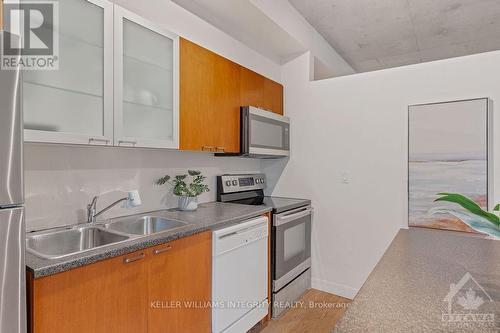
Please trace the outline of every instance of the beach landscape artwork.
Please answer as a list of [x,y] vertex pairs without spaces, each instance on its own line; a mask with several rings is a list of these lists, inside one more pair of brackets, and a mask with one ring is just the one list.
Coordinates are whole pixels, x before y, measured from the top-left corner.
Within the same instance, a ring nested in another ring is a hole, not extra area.
[[470,198],[482,208],[488,209],[488,99],[484,99],[409,106],[409,158],[408,172],[409,208],[409,226],[423,227],[470,232],[475,232],[459,219],[450,214],[442,213],[435,213],[436,207],[457,209],[457,205],[452,203],[434,202],[439,197],[438,193],[460,193]]

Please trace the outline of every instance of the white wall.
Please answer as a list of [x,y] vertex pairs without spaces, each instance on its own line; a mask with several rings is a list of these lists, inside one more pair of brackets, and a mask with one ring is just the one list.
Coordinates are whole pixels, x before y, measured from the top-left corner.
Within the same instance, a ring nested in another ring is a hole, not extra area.
[[132,209],[123,209],[120,205],[103,214],[103,218],[113,217],[173,207],[177,205],[176,198],[172,195],[169,187],[155,185],[155,180],[166,174],[174,175],[186,173],[187,169],[201,170],[206,177],[211,191],[200,196],[200,202],[216,201],[216,175],[232,172],[259,172],[261,162],[257,160],[229,157],[215,157],[207,153],[198,153],[163,150],[51,145],[25,144],[25,200],[27,229],[31,230],[86,222],[86,206],[95,195],[99,195],[98,210],[126,195],[125,191],[139,189],[143,205]]
[[[291,134],[291,156],[289,161],[263,161],[263,169],[276,186],[268,191],[275,195],[305,197],[311,198],[315,210],[313,233],[313,287],[350,297],[356,294],[400,227],[407,226],[407,106],[413,104],[483,97],[488,97],[500,102],[500,52],[489,53],[318,81],[309,83],[310,60],[308,53],[283,66],[282,78],[285,86],[285,111],[292,121]],[[495,154],[496,175],[500,175],[499,164],[500,154]],[[495,142],[498,142],[500,128],[497,116]],[[500,199],[500,188],[495,188],[495,198]],[[351,183],[343,184],[344,173]]]
[[169,0],[148,0],[144,1],[130,0],[111,0],[112,2],[136,13],[152,21],[162,25],[167,29],[177,34],[217,53],[233,61],[253,70],[280,83],[280,66],[239,41],[211,25],[173,2]]

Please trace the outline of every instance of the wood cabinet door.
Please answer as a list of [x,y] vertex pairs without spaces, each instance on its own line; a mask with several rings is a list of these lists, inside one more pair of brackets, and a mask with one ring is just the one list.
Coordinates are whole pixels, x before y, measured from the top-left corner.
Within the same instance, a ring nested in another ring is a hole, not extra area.
[[240,88],[241,102],[242,106],[253,106],[279,114],[283,114],[283,86],[280,84],[267,78],[244,67],[240,67]]
[[148,333],[202,333],[211,331],[211,309],[208,305],[211,300],[211,260],[212,256],[211,241],[211,232],[205,232],[196,235],[160,245],[150,249],[152,256],[148,261],[149,287],[149,298]]
[[241,106],[252,106],[264,109],[264,90],[265,78],[262,76],[242,66],[240,69],[241,76],[240,77],[240,84]]
[[216,75],[215,80],[216,87],[215,91],[214,106],[216,110],[216,124],[214,129],[215,143],[215,148],[216,152],[236,153],[240,152],[240,108],[241,104],[239,87],[240,77],[240,66],[225,58],[217,56],[215,64],[215,71]]
[[283,86],[276,82],[266,78],[264,82],[264,105],[265,109],[270,110],[275,113],[283,115]]
[[240,105],[239,88],[239,66],[232,62],[210,51],[187,40],[180,38],[180,149],[185,150],[239,152],[239,109]]
[[69,332],[118,333],[131,333],[144,332],[147,325],[147,312],[148,306],[147,291],[147,269],[144,250],[126,255],[103,261],[46,277],[33,280],[29,288],[30,310],[30,331],[37,333],[65,333]]

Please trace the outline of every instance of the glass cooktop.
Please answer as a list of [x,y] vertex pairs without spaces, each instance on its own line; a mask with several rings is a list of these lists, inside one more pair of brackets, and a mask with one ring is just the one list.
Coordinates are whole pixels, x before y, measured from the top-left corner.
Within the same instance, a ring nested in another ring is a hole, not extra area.
[[231,201],[231,203],[235,203],[247,205],[264,205],[273,208],[273,213],[279,213],[288,210],[303,206],[309,205],[311,200],[305,199],[292,198],[274,197],[267,197],[257,196],[259,197],[247,198],[239,200]]

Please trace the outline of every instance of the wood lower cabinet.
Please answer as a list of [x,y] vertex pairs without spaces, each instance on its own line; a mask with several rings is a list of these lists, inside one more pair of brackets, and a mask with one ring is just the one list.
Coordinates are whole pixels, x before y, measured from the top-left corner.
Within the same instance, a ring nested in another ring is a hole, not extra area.
[[[147,269],[144,252],[137,252],[103,261],[50,276],[33,280],[28,277],[28,283],[31,279],[31,286],[28,286],[30,305],[30,332],[39,333],[77,332],[112,333],[128,332],[132,333],[143,332],[147,324],[147,295],[148,291],[145,279],[147,275]],[[127,259],[132,262],[126,264]]]
[[203,233],[191,237],[155,247],[151,250],[152,256],[148,262],[149,278],[149,300],[151,305],[148,316],[149,332],[154,333],[166,333],[175,332],[184,333],[211,332],[211,309],[209,305],[211,298],[211,233]]
[[211,307],[198,307],[190,308],[176,305],[170,308],[165,305],[170,301],[185,303],[197,300],[198,304],[208,304],[211,300],[211,233],[209,231],[158,246],[85,266],[39,279],[34,279],[28,274],[29,331],[37,333],[80,332],[107,333],[170,332],[211,332]]

